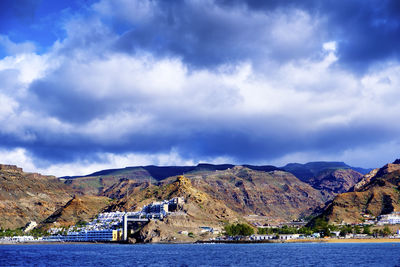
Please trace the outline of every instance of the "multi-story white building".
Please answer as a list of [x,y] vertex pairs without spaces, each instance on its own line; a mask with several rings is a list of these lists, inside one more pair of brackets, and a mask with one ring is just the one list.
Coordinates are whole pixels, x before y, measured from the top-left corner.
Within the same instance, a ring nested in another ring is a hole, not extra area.
[[400,224],[400,212],[391,212],[393,213],[382,215],[381,214],[378,218],[378,225],[393,224]]
[[47,237],[45,240],[47,239],[50,241],[64,241],[69,242],[67,241],[76,242],[94,242],[92,241],[102,242],[117,241],[121,239],[122,234],[122,230],[118,229],[120,230],[104,229],[106,230],[96,230],[73,232],[68,232],[67,235],[61,236],[63,235]]

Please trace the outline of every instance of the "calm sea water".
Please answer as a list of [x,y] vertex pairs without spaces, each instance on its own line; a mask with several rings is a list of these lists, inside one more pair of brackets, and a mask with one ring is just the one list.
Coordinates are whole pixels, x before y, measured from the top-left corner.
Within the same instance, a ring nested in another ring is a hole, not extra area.
[[102,244],[29,245],[0,245],[0,266],[400,266],[400,243],[329,244],[309,243],[307,244],[216,244],[154,245],[124,245]]

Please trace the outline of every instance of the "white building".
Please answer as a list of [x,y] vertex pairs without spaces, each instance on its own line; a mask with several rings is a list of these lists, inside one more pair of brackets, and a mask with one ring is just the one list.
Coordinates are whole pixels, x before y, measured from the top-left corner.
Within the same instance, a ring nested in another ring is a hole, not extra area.
[[378,225],[393,224],[400,224],[400,212],[392,212],[392,213],[384,215],[380,215],[378,218]]
[[62,238],[65,241],[76,241],[85,242],[100,241],[98,242],[105,241],[115,241],[119,240],[122,234],[122,230],[115,230],[107,229],[105,230],[98,230],[74,232],[68,232],[67,235]]
[[250,240],[255,240],[259,241],[260,240],[269,240],[274,239],[274,235],[251,235],[250,238]]
[[280,234],[279,237],[280,240],[284,240],[297,239],[300,237],[300,234]]
[[29,222],[26,226],[24,230],[25,233],[30,231],[34,229],[37,225],[38,224],[34,221],[30,221],[32,222]]

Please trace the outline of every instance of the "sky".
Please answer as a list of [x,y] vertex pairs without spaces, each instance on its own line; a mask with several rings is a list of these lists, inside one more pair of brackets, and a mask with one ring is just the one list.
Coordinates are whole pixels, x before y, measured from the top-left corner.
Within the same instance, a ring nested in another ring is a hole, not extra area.
[[25,170],[60,176],[86,174],[103,169],[143,165],[190,165],[202,162],[283,166],[288,162],[329,161],[343,161],[353,166],[379,167],[400,157],[400,2],[395,0],[310,0],[306,1],[252,0],[31,0],[1,0],[0,6],[0,163],[19,165]]

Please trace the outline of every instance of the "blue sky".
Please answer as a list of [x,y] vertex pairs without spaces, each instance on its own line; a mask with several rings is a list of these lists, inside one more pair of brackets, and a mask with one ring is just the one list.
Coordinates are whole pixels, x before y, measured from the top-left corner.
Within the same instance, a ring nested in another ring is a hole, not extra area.
[[86,174],[99,169],[152,164],[161,165],[185,165],[199,162],[284,165],[289,162],[303,162],[319,160],[333,160],[364,167],[378,167],[400,156],[400,125],[397,120],[400,109],[400,5],[398,1],[359,0],[345,1],[212,0],[174,1],[140,0],[78,0],[72,1],[32,0],[2,0],[0,5],[0,158],[2,163],[16,164],[27,170],[57,175]]

